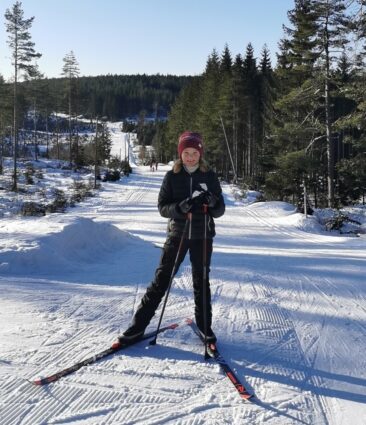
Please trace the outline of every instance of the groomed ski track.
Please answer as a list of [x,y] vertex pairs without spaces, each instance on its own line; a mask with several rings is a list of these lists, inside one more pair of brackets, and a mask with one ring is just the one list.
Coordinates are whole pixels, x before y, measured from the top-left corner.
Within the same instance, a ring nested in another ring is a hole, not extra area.
[[[131,175],[118,183],[105,184],[101,192],[64,216],[57,215],[41,219],[42,226],[53,225],[53,232],[41,237],[50,241],[71,230],[77,234],[81,229],[84,240],[85,258],[79,251],[83,247],[65,237],[66,248],[55,253],[64,266],[59,269],[32,267],[33,249],[22,250],[19,264],[30,263],[28,276],[19,268],[12,273],[0,273],[0,320],[4,326],[0,331],[0,421],[1,425],[70,424],[169,424],[173,425],[226,424],[299,424],[324,425],[366,423],[366,290],[362,283],[365,275],[365,240],[302,232],[286,220],[293,212],[283,207],[282,203],[243,205],[233,199],[230,186],[224,185],[227,210],[225,216],[217,220],[217,234],[211,274],[214,326],[222,353],[248,388],[256,394],[255,400],[244,403],[215,363],[203,361],[202,345],[188,326],[169,331],[158,338],[158,345],[153,348],[141,343],[44,388],[33,387],[27,380],[47,375],[106,348],[127,325],[154,271],[165,236],[166,221],[159,216],[156,207],[158,190],[168,166],[154,173],[146,167],[136,167]],[[174,283],[163,322],[179,321],[193,315],[192,285],[189,264],[186,260]],[[24,227],[23,239],[5,222],[7,238],[28,245],[33,237],[40,238],[29,224],[19,220],[17,229]],[[113,249],[108,250],[108,240],[94,242],[83,230],[97,231],[102,224],[114,238]],[[101,242],[100,249],[89,253],[89,245]]]

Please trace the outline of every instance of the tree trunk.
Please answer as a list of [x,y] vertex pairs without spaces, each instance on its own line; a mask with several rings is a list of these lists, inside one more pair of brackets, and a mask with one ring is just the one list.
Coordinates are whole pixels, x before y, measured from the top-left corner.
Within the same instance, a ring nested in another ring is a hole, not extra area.
[[17,164],[18,144],[18,140],[17,117],[17,72],[18,68],[17,57],[18,56],[17,49],[17,34],[15,37],[15,51],[14,76],[13,93],[14,97],[13,102],[13,136],[14,140],[13,153],[13,182],[12,191],[17,191]]
[[327,152],[327,168],[328,174],[327,178],[328,190],[328,207],[332,208],[334,205],[334,148],[332,139],[332,135],[330,107],[330,90],[329,86],[330,76],[330,67],[329,46],[329,42],[328,25],[327,23],[324,36],[325,38],[325,124],[326,130]]
[[46,157],[48,160],[49,156],[49,139],[48,122],[48,108],[46,108]]
[[68,98],[69,103],[68,108],[69,106],[69,162],[70,168],[72,165],[72,130],[71,111],[71,77],[69,80],[69,100]]
[[34,115],[33,119],[34,129],[34,146],[35,156],[35,160],[38,161],[37,143],[37,130],[36,113],[36,103],[34,99],[34,105],[33,111]]

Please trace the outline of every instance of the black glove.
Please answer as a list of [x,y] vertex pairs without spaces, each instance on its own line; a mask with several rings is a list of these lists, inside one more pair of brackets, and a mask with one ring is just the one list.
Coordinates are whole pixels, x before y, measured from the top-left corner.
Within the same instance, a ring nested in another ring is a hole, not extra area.
[[178,204],[180,211],[184,214],[188,213],[191,210],[192,206],[192,199],[190,198],[186,198]]
[[[206,205],[211,208],[215,206],[218,200],[218,198],[213,194],[209,191],[201,191],[200,194],[192,198],[193,203],[195,206],[199,206],[199,207],[205,204]],[[197,193],[197,192],[198,191],[194,192]]]
[[206,192],[206,202],[209,208],[213,208],[216,204],[218,200],[218,199],[214,194],[210,192]]
[[207,204],[206,199],[206,192],[204,191],[195,191],[192,196],[191,201],[193,206],[196,207],[200,207],[204,204]]

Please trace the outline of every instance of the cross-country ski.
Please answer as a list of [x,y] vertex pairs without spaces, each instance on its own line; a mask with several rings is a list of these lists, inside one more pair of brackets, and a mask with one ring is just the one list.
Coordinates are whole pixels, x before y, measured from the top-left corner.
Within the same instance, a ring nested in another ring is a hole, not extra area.
[[[225,358],[221,355],[217,347],[217,343],[208,343],[208,352],[209,356],[215,360],[220,366],[223,372],[232,383],[242,399],[248,400],[254,396],[246,389],[244,385],[229,365]],[[187,319],[188,324],[199,338],[205,345],[205,338],[199,330],[195,322],[191,319]]]
[[[118,340],[113,343],[110,347],[86,359],[76,363],[75,364],[46,377],[36,379],[32,383],[35,385],[46,385],[55,382],[63,377],[75,372],[82,367],[89,365],[118,352],[122,350],[126,349],[135,344],[153,337],[156,333],[156,331],[152,331],[143,335],[139,340],[132,342],[128,344],[121,344]],[[158,332],[159,333],[174,329],[180,325],[174,322],[173,324],[160,328]]]

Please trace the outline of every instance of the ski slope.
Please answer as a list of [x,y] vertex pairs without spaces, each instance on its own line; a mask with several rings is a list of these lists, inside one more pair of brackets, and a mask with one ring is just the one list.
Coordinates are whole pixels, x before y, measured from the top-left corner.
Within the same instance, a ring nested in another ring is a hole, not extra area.
[[[148,167],[135,167],[133,174],[117,183],[105,183],[100,193],[64,214],[55,214],[40,218],[3,218],[0,222],[0,425],[80,424],[172,424],[262,424],[361,425],[366,423],[366,263],[365,238],[350,238],[300,230],[317,228],[295,211],[291,205],[280,202],[244,204],[235,200],[230,185],[223,186],[227,208],[226,214],[218,220],[211,274],[214,326],[222,353],[248,388],[257,395],[252,402],[243,401],[215,363],[204,361],[202,345],[189,327],[182,325],[159,336],[157,346],[140,343],[45,387],[34,387],[29,381],[55,372],[105,349],[127,326],[138,303],[154,273],[165,237],[166,220],[159,216],[156,206],[159,187],[168,166],[161,166],[157,172],[151,172]],[[189,264],[186,259],[175,279],[164,318],[164,324],[180,321],[193,315],[192,283]],[[157,324],[157,315],[148,329],[153,330]]]

